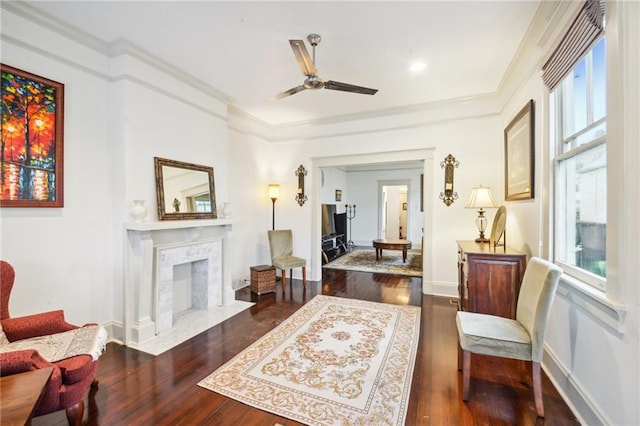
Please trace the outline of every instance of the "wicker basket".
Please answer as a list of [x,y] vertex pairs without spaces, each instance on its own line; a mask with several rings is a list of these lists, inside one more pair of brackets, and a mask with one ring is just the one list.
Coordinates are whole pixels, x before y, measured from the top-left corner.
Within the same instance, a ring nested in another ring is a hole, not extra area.
[[259,295],[276,291],[276,268],[269,265],[260,265],[258,266],[254,266],[250,268],[251,272],[251,291]]

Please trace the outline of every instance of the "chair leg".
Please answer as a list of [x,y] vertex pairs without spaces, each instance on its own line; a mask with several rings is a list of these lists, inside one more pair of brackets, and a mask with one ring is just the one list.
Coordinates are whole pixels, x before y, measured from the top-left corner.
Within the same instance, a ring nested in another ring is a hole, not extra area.
[[306,287],[306,266],[303,266],[302,269],[303,283],[303,287]]
[[463,377],[463,395],[462,399],[465,401],[469,400],[470,376],[470,372],[471,352],[462,350],[462,361],[463,367],[462,365]]
[[84,412],[84,401],[81,399],[79,402],[65,410],[66,415],[68,422],[70,426],[81,426]]
[[541,375],[540,363],[538,362],[532,361],[532,373],[534,396],[536,410],[538,417],[544,418],[544,411],[542,394]]
[[282,289],[284,290],[286,286],[286,269],[282,269],[281,272]]
[[459,343],[458,345],[458,366],[458,370],[461,371],[462,371],[462,349]]

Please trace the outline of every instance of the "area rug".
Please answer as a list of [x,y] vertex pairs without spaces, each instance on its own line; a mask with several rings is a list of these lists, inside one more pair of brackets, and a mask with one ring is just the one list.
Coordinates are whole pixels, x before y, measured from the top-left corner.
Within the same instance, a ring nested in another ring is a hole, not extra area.
[[402,261],[402,252],[398,250],[383,250],[382,255],[377,262],[376,257],[375,249],[371,248],[360,248],[346,254],[323,266],[325,268],[380,273],[395,274],[422,277],[422,255],[420,249],[416,249],[408,250],[406,263]]
[[318,295],[275,328],[200,382],[199,386],[219,393],[254,407],[309,425],[404,425],[419,336],[420,307],[397,305]]

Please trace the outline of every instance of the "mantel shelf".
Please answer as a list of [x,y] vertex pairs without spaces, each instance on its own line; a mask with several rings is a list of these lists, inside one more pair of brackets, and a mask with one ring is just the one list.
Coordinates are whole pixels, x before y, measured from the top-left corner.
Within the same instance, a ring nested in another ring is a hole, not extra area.
[[197,228],[206,227],[231,225],[238,222],[236,219],[223,218],[225,219],[208,219],[186,220],[151,221],[147,222],[128,222],[124,224],[126,230],[137,231],[148,231],[174,229]]

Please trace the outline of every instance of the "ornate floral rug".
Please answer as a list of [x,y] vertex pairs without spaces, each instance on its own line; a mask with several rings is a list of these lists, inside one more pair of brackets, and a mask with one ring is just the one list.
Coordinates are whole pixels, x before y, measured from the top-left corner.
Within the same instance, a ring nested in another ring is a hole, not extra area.
[[402,261],[402,252],[398,250],[383,250],[381,258],[376,262],[376,256],[375,249],[371,248],[359,248],[352,251],[323,266],[325,268],[392,274],[422,277],[422,255],[420,249],[416,249],[408,250],[406,263]]
[[200,382],[198,385],[257,408],[310,425],[404,425],[420,329],[420,307],[397,305],[318,295],[275,328]]

